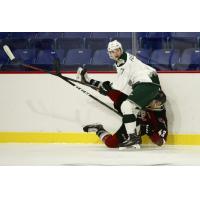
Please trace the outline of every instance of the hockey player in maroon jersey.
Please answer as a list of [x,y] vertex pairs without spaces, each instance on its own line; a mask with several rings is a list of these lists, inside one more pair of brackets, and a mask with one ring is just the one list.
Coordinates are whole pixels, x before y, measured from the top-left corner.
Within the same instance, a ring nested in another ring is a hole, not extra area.
[[[167,123],[166,112],[165,108],[163,104],[164,103],[166,98],[164,94],[163,95],[163,96],[153,102],[145,109],[140,111],[137,117],[137,126],[138,130],[142,136],[147,135],[153,143],[159,146],[161,146],[166,143],[168,132]],[[118,148],[120,143],[124,141],[128,136],[124,125],[123,123],[121,127],[120,128],[116,133],[112,134],[106,131],[101,124],[93,124],[84,127],[84,131],[87,132],[96,132],[97,135],[107,147],[112,148]],[[120,105],[127,97],[128,96],[119,91],[115,90],[110,90],[110,92],[106,95],[112,99],[113,100],[115,108],[120,112]]]

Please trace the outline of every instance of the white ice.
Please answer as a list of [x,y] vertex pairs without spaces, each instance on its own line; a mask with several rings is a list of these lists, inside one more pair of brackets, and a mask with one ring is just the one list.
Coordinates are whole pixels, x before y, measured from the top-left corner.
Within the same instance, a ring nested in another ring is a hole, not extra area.
[[104,145],[72,144],[16,144],[9,143],[7,144],[0,144],[0,165],[57,165],[101,165],[145,165],[155,166],[162,165],[200,165],[200,146],[175,146],[167,145],[163,147],[149,146],[143,146],[140,150],[136,150],[132,149],[120,151],[117,149],[107,149]]

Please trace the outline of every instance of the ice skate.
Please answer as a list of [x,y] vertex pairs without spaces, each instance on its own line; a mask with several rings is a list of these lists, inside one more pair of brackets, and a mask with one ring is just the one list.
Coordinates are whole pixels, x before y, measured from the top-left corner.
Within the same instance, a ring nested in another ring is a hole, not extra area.
[[103,126],[104,125],[98,124],[92,124],[88,125],[87,124],[84,128],[83,126],[83,131],[86,132],[95,132],[97,136],[101,136],[99,135],[103,132],[105,132],[105,130]]
[[126,140],[119,145],[119,150],[122,150],[130,148],[140,149],[141,140],[141,136],[134,133],[135,134],[129,134],[129,137],[126,139],[128,140]]

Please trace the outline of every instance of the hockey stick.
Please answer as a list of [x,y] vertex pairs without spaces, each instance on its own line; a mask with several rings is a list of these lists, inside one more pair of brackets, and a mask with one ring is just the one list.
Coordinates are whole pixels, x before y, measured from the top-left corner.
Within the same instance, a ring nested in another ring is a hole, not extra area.
[[[21,64],[22,66],[33,69],[37,71],[45,72],[55,76],[59,77],[74,87],[79,90],[93,99],[106,107],[114,112],[120,116],[122,116],[119,112],[114,109],[91,94],[75,84],[76,83],[70,82],[72,81],[80,83],[80,84],[88,86],[96,90],[96,88],[92,87],[74,79],[69,78],[64,76],[60,73],[60,64],[58,63],[56,63],[56,73],[52,73],[51,71],[45,70],[37,67],[24,64]],[[5,52],[11,61],[15,61],[16,59],[15,57],[8,46],[6,45],[4,45],[3,48]]]
[[[71,81],[69,81],[71,80],[67,78],[69,77],[66,77],[62,76],[60,70],[60,65],[61,67],[60,62],[60,60],[58,59],[56,59],[54,63],[56,68],[56,74],[60,75],[58,76],[70,84],[80,90],[86,94],[90,97],[92,98],[101,104],[105,106],[113,111],[119,115],[122,116],[121,113],[120,113],[114,109],[103,102],[92,95],[81,88],[79,87]],[[73,80],[75,79],[70,79]],[[65,79],[66,78],[68,79]],[[95,89],[96,91],[96,88]],[[61,77],[60,76],[61,75]]]

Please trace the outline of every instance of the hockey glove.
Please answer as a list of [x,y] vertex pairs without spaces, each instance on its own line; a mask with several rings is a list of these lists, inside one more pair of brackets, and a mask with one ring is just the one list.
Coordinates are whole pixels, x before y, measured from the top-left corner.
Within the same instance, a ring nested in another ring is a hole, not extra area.
[[112,90],[112,89],[111,85],[109,81],[104,81],[106,82],[103,82],[100,84],[98,89],[100,94],[107,96],[108,92]]

